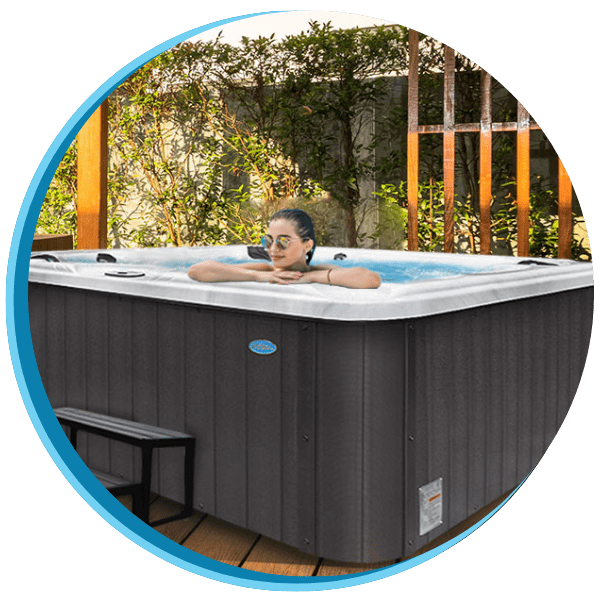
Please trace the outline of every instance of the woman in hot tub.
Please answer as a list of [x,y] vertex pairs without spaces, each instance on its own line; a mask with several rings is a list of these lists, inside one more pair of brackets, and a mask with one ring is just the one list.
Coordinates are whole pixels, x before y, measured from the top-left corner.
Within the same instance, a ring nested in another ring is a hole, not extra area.
[[381,280],[377,273],[361,267],[342,267],[326,264],[310,265],[316,245],[316,239],[312,220],[307,213],[299,209],[284,209],[274,214],[270,221],[268,235],[263,236],[262,243],[270,255],[271,263],[257,263],[229,264],[212,261],[204,261],[191,266],[187,274],[192,278],[202,282],[244,281],[257,281],[283,285],[303,283],[319,283],[350,288],[379,288]]

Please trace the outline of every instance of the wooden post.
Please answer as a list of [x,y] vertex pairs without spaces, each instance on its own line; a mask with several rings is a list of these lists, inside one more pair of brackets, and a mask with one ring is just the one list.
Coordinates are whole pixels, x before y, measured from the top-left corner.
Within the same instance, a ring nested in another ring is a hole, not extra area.
[[572,217],[572,184],[561,160],[559,158],[558,179],[559,196],[558,205],[559,229],[559,258],[571,258],[571,244],[573,232]]
[[530,175],[530,119],[529,114],[522,105],[518,102],[517,115],[517,252],[518,256],[529,256],[529,249]]
[[407,182],[408,204],[408,251],[418,251],[418,184],[419,162],[418,117],[418,95],[419,34],[416,30],[409,30],[409,61],[408,92],[408,126],[407,149]]
[[108,159],[107,155],[108,139],[108,102],[106,99],[84,125],[78,135],[77,182],[77,249],[102,249],[107,247],[107,177]]
[[480,202],[480,254],[491,254],[491,208],[492,186],[492,130],[491,125],[492,121],[491,100],[491,75],[483,70],[481,76],[481,119],[480,142],[480,188],[479,192]]
[[444,61],[445,68],[444,83],[444,117],[443,148],[444,194],[444,251],[448,253],[454,252],[454,200],[455,166],[455,54],[452,48],[445,46]]

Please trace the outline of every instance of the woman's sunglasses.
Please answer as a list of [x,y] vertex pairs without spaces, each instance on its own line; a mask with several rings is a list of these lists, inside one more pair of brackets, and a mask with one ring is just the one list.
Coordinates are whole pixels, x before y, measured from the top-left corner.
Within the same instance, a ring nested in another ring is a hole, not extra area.
[[274,241],[281,250],[286,250],[290,243],[294,240],[287,236],[279,236],[275,239],[270,235],[266,235],[261,238],[261,243],[264,248],[268,250],[272,245]]

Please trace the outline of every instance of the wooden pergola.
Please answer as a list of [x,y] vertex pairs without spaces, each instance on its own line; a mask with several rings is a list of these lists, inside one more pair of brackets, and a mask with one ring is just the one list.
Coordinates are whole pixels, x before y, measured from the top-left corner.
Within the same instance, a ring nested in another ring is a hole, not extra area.
[[79,249],[99,249],[107,247],[107,182],[108,160],[108,100],[105,100],[84,125],[78,135],[77,188],[78,203],[77,208],[77,244]]
[[[443,134],[444,183],[445,197],[445,252],[452,252],[454,247],[454,218],[455,138],[462,133],[478,132],[480,137],[480,253],[491,254],[491,214],[492,136],[494,132],[515,131],[517,138],[517,255],[525,256],[529,255],[530,150],[530,130],[540,129],[519,102],[516,122],[493,123],[491,113],[491,75],[481,71],[481,117],[478,123],[455,123],[455,51],[445,46],[444,101],[444,123],[437,125],[419,125],[419,32],[409,30],[409,44],[407,168],[408,190],[408,250],[418,250],[418,201],[419,135]],[[106,99],[83,127],[78,136],[78,249],[107,248],[107,159],[108,119]],[[572,234],[572,184],[560,159],[558,165],[559,258],[570,258]]]

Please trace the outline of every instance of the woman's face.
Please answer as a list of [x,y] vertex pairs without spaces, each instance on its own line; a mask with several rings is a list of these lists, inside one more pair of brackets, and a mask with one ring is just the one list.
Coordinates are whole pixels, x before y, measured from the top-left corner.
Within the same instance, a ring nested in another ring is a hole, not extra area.
[[273,242],[267,250],[268,250],[274,269],[288,269],[290,270],[306,268],[306,255],[311,248],[313,244],[312,240],[302,240],[298,234],[294,223],[283,219],[279,219],[270,223],[269,228],[269,234],[274,241],[280,237],[285,238],[288,242],[286,249],[282,249],[277,243]]

